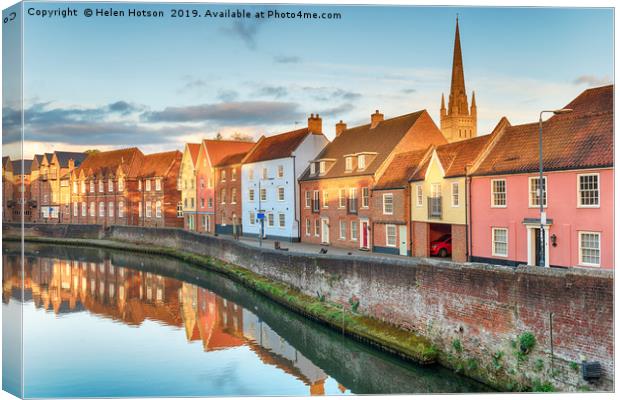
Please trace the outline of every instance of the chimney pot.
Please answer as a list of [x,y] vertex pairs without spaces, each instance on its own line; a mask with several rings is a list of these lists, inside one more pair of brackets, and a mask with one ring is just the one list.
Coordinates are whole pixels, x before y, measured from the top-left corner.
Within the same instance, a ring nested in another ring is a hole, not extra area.
[[377,126],[380,122],[384,120],[384,115],[381,113],[379,113],[379,109],[378,111],[377,109],[375,113],[371,115],[371,129]]
[[308,128],[310,132],[317,133],[322,133],[322,120],[317,113],[316,115],[312,114],[311,115],[308,119]]
[[340,122],[336,124],[335,129],[336,137],[338,137],[343,131],[347,129],[347,125],[341,119]]

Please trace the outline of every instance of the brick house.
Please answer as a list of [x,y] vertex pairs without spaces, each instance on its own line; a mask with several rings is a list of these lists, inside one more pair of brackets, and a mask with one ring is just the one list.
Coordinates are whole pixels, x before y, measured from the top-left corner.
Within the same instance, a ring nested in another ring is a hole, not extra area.
[[197,196],[196,179],[198,155],[200,151],[201,144],[197,143],[186,143],[181,161],[180,178],[181,192],[182,212],[184,223],[184,229],[193,231],[196,230],[196,200]]
[[[544,173],[542,185],[539,176],[539,123],[532,123],[506,127],[491,145],[487,154],[472,168],[471,193],[473,200],[469,212],[472,260],[510,265],[524,264],[539,265],[541,257],[540,229],[543,222],[545,266],[614,268],[614,192],[613,85],[585,90],[565,107],[574,111],[566,114],[555,115],[543,122],[543,167]],[[541,221],[539,208],[542,201],[547,218]]]
[[7,155],[2,158],[2,194],[3,216],[3,221],[8,222],[13,221],[13,209],[16,205],[14,200],[15,182],[13,174],[13,163]]
[[33,205],[31,201],[31,186],[30,182],[31,172],[32,160],[17,160],[12,162],[12,171],[13,181],[12,190],[13,194],[12,201],[12,220],[17,222],[21,221],[22,213],[24,222],[30,222],[34,213]]
[[181,201],[181,192],[179,182],[180,168],[183,154],[179,151],[170,151],[147,155],[143,157],[138,176],[138,189],[140,196],[138,203],[138,225],[154,227],[183,227],[183,217]]
[[373,250],[373,225],[382,210],[373,208],[373,189],[377,181],[397,154],[418,150],[425,150],[431,145],[445,144],[446,140],[426,110],[384,120],[383,115],[377,111],[372,116],[369,124],[348,129],[342,121],[336,125],[336,137],[317,157],[313,159],[300,180],[301,202],[302,241],[307,243],[328,244],[338,247],[367,250]]
[[215,216],[215,232],[219,234],[227,234],[236,236],[242,234],[243,228],[241,223],[242,207],[241,170],[241,162],[248,152],[241,152],[224,157],[220,162],[214,165],[215,175],[215,190],[217,202],[217,212]]
[[[216,213],[219,212],[218,207],[226,205],[226,192],[223,202],[221,196],[216,195],[216,183],[215,170],[214,166],[227,157],[234,154],[245,153],[254,146],[254,142],[227,140],[207,140],[202,141],[198,155],[196,165],[196,230],[200,232],[216,233]],[[230,171],[226,171],[231,175],[227,177],[223,169],[221,178],[225,181],[240,180],[240,170],[234,169]]]
[[139,225],[139,205],[141,194],[138,189],[139,175],[144,155],[140,150],[134,147],[125,149],[101,152],[90,154],[72,174],[72,202],[71,223],[113,225],[111,224],[130,225]]

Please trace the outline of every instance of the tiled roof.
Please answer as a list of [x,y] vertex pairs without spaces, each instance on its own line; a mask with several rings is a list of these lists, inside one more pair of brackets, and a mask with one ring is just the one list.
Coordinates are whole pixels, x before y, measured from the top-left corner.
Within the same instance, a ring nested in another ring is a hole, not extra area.
[[103,175],[115,174],[119,166],[122,168],[126,176],[132,178],[138,175],[143,155],[139,148],[130,148],[89,154],[87,158],[82,163],[76,172],[84,171],[87,176],[90,174],[98,176]]
[[[380,122],[373,128],[368,124],[348,129],[344,131],[331,142],[316,159],[332,159],[336,161],[323,176],[310,176],[309,170],[305,172],[301,179],[306,180],[320,179],[362,175],[373,175],[394,150],[397,145],[415,124],[422,115],[428,114],[425,110],[412,113],[384,120]],[[422,150],[433,144],[444,144],[446,140],[438,129],[431,131],[420,129],[414,133],[415,146],[407,150]],[[363,152],[378,153],[366,167],[363,172],[345,172],[345,155],[350,154],[362,153]]]
[[182,153],[179,151],[171,151],[167,152],[163,152],[146,155],[143,158],[138,175],[141,177],[162,177],[166,176],[173,165],[176,161],[179,165],[182,158]]
[[310,133],[307,127],[301,129],[280,134],[261,138],[253,149],[251,150],[243,161],[245,163],[251,163],[289,157]]
[[407,187],[408,181],[414,172],[419,167],[421,162],[425,159],[425,155],[429,152],[429,148],[425,150],[416,150],[395,155],[391,162],[388,165],[385,171],[378,180],[373,190],[395,189]]
[[85,158],[86,160],[87,154],[78,152],[74,152],[56,151],[55,153],[58,160],[61,168],[67,168],[69,160],[73,159],[75,163],[75,167],[78,167]]
[[31,169],[32,161],[34,160],[23,160],[24,173],[23,171],[22,173],[22,160],[14,160],[16,161],[12,161],[12,166],[14,174],[17,175],[29,174],[31,173]]
[[229,155],[223,158],[218,164],[214,165],[214,167],[224,167],[233,165],[240,164],[243,159],[247,154],[247,152],[240,152],[242,153],[237,153]]
[[[613,85],[586,90],[565,107],[574,109],[572,113],[556,115],[543,123],[543,169],[548,170],[582,169],[613,166]],[[506,128],[491,150],[472,175],[486,175],[533,172],[539,169],[539,123],[531,123]]]
[[191,156],[193,165],[196,166],[197,161],[201,145],[200,143],[188,143],[187,145]]
[[227,140],[203,140],[203,145],[208,153],[211,165],[217,165],[226,157],[233,154],[249,151],[254,145],[254,142]]
[[440,146],[437,149],[437,155],[444,169],[445,174],[445,178],[464,176],[466,175],[466,167],[474,162],[480,153],[490,141],[492,135],[485,135],[473,138]]

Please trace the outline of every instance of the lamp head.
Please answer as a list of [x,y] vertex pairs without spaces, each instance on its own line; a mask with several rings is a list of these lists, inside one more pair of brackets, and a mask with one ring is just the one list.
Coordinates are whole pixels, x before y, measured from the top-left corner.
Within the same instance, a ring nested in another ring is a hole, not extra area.
[[574,110],[570,109],[557,109],[559,110],[554,110],[552,111],[555,115],[571,113]]

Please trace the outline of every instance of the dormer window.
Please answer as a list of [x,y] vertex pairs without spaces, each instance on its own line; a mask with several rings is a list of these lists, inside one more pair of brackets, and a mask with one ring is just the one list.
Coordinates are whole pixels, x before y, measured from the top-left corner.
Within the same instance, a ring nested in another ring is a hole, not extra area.
[[362,154],[358,156],[358,169],[360,170],[364,170],[366,166],[366,156]]
[[316,163],[312,162],[310,165],[310,174],[312,175],[316,174]]
[[345,158],[345,171],[349,172],[353,170],[353,161],[352,157],[349,156]]
[[326,165],[325,161],[320,161],[319,166],[319,173],[321,174],[325,174],[326,169]]

